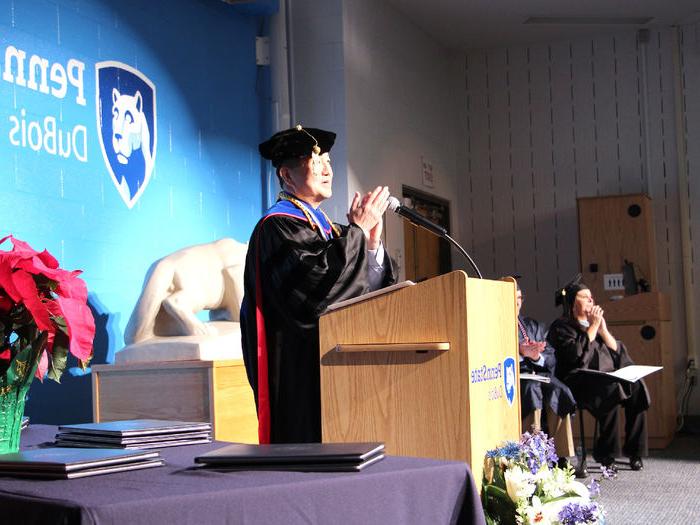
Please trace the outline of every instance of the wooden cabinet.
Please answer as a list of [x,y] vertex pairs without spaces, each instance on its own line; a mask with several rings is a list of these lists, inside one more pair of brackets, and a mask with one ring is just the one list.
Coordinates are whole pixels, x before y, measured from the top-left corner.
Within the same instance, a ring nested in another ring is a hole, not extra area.
[[604,290],[604,275],[622,273],[626,261],[632,265],[637,280],[644,279],[648,284],[649,290],[657,291],[657,277],[653,220],[652,200],[644,194],[631,195],[588,198],[581,198],[577,200],[578,207],[580,262],[584,281],[590,288],[597,302],[605,302],[616,296],[624,295],[624,290]]
[[[674,437],[676,423],[676,410],[671,323],[671,310],[669,297],[657,290],[656,261],[651,199],[644,194],[578,199],[581,268],[584,281],[591,289],[596,301],[605,311],[605,317],[611,332],[616,338],[623,341],[636,364],[664,366],[663,370],[645,378],[651,397],[651,406],[648,412],[649,445],[653,448],[665,448]],[[622,274],[625,262],[632,263],[637,280],[643,279],[648,286],[649,292],[626,295],[624,289],[605,290],[605,274]],[[593,420],[586,422],[587,434],[592,434]]]
[[93,408],[93,418],[95,422],[131,419],[165,419],[189,421],[207,421],[212,423],[214,438],[218,440],[251,443],[257,443],[257,418],[252,390],[249,385],[242,359],[221,361],[180,361],[141,363],[118,365],[96,365],[92,366]]

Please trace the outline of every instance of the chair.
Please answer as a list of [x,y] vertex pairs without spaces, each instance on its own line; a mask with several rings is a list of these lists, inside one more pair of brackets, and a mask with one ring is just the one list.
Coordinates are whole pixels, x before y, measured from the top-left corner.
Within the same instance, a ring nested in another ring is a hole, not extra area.
[[[590,410],[587,406],[577,405],[577,409],[579,416],[579,435],[581,455],[578,458],[578,463],[575,469],[575,474],[576,478],[584,478],[588,477],[587,464],[587,452],[585,436],[584,417],[583,410]],[[598,420],[594,418],[595,420],[595,426],[594,430],[593,443],[597,440],[598,434]]]

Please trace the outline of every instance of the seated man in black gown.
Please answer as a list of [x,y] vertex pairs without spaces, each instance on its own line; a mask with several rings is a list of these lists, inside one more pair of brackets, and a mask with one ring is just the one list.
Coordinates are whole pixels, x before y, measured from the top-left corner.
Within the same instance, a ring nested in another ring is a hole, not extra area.
[[356,192],[347,214],[349,226],[332,223],[319,206],[331,196],[333,174],[329,154],[336,135],[328,131],[298,126],[276,134],[259,146],[260,155],[272,161],[282,188],[278,200],[257,224],[250,239],[244,274],[245,295],[241,308],[241,330],[244,362],[257,405],[260,443],[296,443],[321,441],[320,358],[319,353],[319,317],[328,305],[394,283],[392,264],[381,244],[382,216],[388,205],[389,189],[381,186],[363,196]]
[[548,340],[555,349],[557,361],[556,373],[571,389],[579,405],[589,410],[598,421],[600,430],[598,438],[594,444],[593,457],[604,466],[614,466],[620,405],[625,408],[625,437],[623,453],[629,457],[632,470],[643,469],[642,456],[647,454],[648,445],[647,440],[646,412],[650,402],[648,390],[642,380],[630,383],[606,375],[581,372],[581,368],[609,372],[633,364],[623,343],[615,339],[608,329],[601,306],[595,305],[590,289],[580,281],[580,276],[557,292],[557,304],[563,304],[563,316],[553,322],[549,331]]
[[574,398],[569,388],[554,375],[556,362],[554,349],[546,342],[547,331],[546,326],[531,318],[521,316],[523,296],[519,283],[516,279],[516,298],[520,362],[520,373],[536,374],[550,379],[549,383],[521,378],[521,410],[523,431],[528,431],[533,428],[539,431],[542,427],[542,411],[545,410],[548,432],[554,439],[556,451],[564,464],[564,459],[575,455],[571,425],[571,414],[575,412],[576,406]]

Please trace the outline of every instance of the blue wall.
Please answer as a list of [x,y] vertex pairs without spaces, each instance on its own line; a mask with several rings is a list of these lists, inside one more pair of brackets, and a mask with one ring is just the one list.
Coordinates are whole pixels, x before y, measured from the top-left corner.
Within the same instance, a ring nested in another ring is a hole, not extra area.
[[[11,233],[38,249],[48,249],[66,269],[83,269],[97,323],[94,364],[113,362],[114,353],[123,347],[123,330],[140,291],[146,271],[154,260],[182,247],[227,236],[245,242],[262,211],[261,165],[256,146],[268,131],[261,124],[269,91],[267,77],[255,64],[255,36],[265,29],[265,16],[277,4],[264,0],[261,10],[240,11],[219,0],[172,0],[166,3],[129,0],[0,0],[0,57],[3,74],[0,83],[0,235]],[[139,199],[129,208],[116,189],[100,145],[96,100],[96,63],[118,61],[146,76],[155,87],[157,139],[153,172]],[[73,368],[58,385],[50,381],[33,383],[26,412],[34,422],[77,422],[91,420],[90,375]],[[32,56],[48,61],[47,93],[41,92],[40,75],[34,88],[29,83],[29,61]],[[25,52],[24,87],[13,49]],[[59,153],[55,141],[61,136],[64,154]],[[68,133],[76,145],[67,152]]]

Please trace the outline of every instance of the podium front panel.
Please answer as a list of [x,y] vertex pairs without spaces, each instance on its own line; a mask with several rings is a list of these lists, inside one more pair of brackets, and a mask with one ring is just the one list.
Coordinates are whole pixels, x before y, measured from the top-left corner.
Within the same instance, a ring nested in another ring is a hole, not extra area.
[[[324,442],[361,441],[384,441],[389,454],[416,456],[467,461],[471,464],[476,479],[480,479],[485,448],[496,446],[504,439],[517,439],[519,432],[519,406],[516,371],[512,405],[507,403],[504,391],[489,401],[489,391],[505,386],[503,361],[507,358],[516,359],[517,343],[515,319],[515,296],[513,283],[470,279],[460,270],[325,314],[320,319],[321,390],[323,437]],[[336,345],[385,345],[392,344],[449,343],[448,351],[392,351],[383,346],[377,351],[335,352]],[[497,378],[471,383],[471,370],[484,364],[500,360],[502,374]]]

